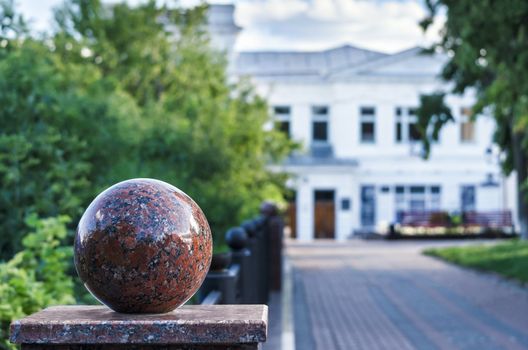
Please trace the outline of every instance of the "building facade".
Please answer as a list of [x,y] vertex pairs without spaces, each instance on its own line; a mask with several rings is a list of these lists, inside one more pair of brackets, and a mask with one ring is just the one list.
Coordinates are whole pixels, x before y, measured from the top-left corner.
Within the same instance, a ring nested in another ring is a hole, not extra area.
[[[255,85],[258,93],[268,100],[276,126],[303,145],[303,151],[293,155],[283,164],[274,168],[293,174],[290,185],[295,192],[293,204],[296,238],[303,240],[318,238],[345,239],[357,234],[373,232],[386,232],[390,224],[398,221],[404,211],[442,211],[453,212],[511,210],[516,218],[514,179],[502,178],[492,140],[494,125],[493,119],[482,116],[473,121],[469,117],[474,98],[470,93],[460,96],[448,96],[447,100],[456,121],[447,125],[434,145],[429,160],[424,160],[417,130],[415,110],[419,103],[420,95],[446,89],[445,83],[437,77],[447,59],[441,55],[425,55],[420,48],[412,48],[393,55],[347,46],[316,52],[232,52],[231,75],[235,77],[249,77]],[[232,17],[234,7],[222,7],[223,15]]]

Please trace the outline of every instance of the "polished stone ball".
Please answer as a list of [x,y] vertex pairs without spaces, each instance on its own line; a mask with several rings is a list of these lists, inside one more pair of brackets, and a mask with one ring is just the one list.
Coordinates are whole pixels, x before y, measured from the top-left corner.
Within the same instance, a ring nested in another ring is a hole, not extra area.
[[243,228],[239,227],[235,227],[230,229],[226,232],[225,238],[227,245],[232,249],[236,251],[236,250],[240,250],[246,247],[248,237],[246,232]]
[[212,255],[212,237],[208,223],[202,211],[192,199],[179,189],[167,183],[151,179],[133,179],[116,184],[98,195],[85,211],[79,223],[75,240],[74,256],[77,272],[88,290],[100,301],[115,311],[126,313],[162,313],[171,311],[186,302],[200,287],[209,269]]

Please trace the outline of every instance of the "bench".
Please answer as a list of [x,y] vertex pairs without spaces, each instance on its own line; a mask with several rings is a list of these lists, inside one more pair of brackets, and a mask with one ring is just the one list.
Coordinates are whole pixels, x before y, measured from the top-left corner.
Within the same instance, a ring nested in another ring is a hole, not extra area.
[[464,212],[460,215],[451,216],[447,211],[402,211],[398,213],[398,219],[397,226],[399,234],[424,235],[448,233],[453,233],[465,235],[484,234],[494,233],[511,234],[515,232],[511,211],[496,210],[498,211],[472,211]]
[[491,211],[481,212],[471,211],[462,213],[462,225],[466,228],[470,228],[475,227],[487,230],[503,230],[507,229],[513,232],[514,226],[512,218],[512,215],[510,211]]
[[421,227],[428,228],[443,227],[447,227],[451,226],[451,222],[448,213],[444,211],[405,211],[401,212],[400,221],[400,225],[404,227],[411,227],[416,228]]

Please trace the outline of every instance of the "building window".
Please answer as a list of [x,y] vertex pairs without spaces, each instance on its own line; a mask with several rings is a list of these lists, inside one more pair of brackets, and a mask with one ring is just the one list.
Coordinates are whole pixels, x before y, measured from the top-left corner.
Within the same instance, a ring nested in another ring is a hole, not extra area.
[[400,141],[401,143],[403,138],[402,131],[402,123],[400,118],[397,118],[396,123],[396,142],[400,143]]
[[409,122],[408,127],[408,135],[409,141],[413,142],[420,141],[421,139],[421,134],[419,130],[416,122]]
[[362,227],[373,227],[375,224],[376,213],[375,186],[369,185],[365,186],[361,186],[361,223]]
[[290,137],[290,107],[288,106],[276,106],[273,108],[274,114],[275,129],[284,133],[289,137]]
[[395,110],[396,119],[395,126],[395,141],[398,143],[416,142],[421,140],[421,134],[418,128],[417,121],[416,113],[416,109],[412,108],[396,107]]
[[276,129],[279,131],[283,132],[286,136],[290,137],[290,121],[288,120],[285,120],[281,121],[277,121],[276,124]]
[[474,121],[471,120],[471,110],[468,108],[461,108],[460,119],[460,139],[462,143],[470,143],[475,141],[475,126]]
[[362,116],[375,116],[375,108],[373,107],[361,107],[360,110]]
[[409,210],[413,212],[420,212],[425,211],[426,207],[425,188],[425,186],[412,186],[410,187],[409,196]]
[[475,197],[476,199],[476,194],[475,196],[476,189],[474,185],[465,185],[461,186],[461,199],[460,197],[461,205],[461,211],[464,212],[475,211],[476,207],[476,202]]
[[274,108],[274,112],[275,116],[278,116],[285,115],[289,116],[291,112],[291,110],[289,106],[275,106]]
[[374,143],[375,141],[375,126],[374,121],[366,120],[362,120],[361,125],[361,142],[366,143]]
[[441,210],[440,204],[441,198],[441,187],[437,185],[411,185],[409,186],[399,185],[394,188],[395,194],[396,221],[400,223],[404,212],[414,211],[414,212],[433,211],[437,211]]
[[313,121],[313,140],[316,141],[323,141],[323,142],[328,140],[328,134],[327,130],[328,124],[327,126],[327,121]]
[[313,106],[312,109],[312,115],[316,115],[327,116],[328,114],[328,107],[326,106]]
[[328,142],[328,106],[312,106],[312,140],[316,142]]
[[430,209],[436,211],[441,209],[441,205],[440,201],[441,197],[441,190],[440,186],[431,186],[430,189],[430,196],[429,205]]
[[375,107],[360,107],[360,141],[363,143],[375,143],[375,134],[376,130],[375,125]]

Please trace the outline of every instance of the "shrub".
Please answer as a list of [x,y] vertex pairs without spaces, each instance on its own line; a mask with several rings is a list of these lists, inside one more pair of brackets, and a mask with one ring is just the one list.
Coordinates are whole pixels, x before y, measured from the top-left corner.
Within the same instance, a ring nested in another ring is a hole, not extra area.
[[15,348],[8,341],[10,323],[14,320],[38,311],[47,306],[59,304],[71,304],[75,302],[73,294],[74,283],[68,272],[72,255],[72,247],[61,246],[61,242],[67,235],[66,225],[69,221],[68,217],[62,216],[55,218],[40,219],[33,215],[28,217],[26,223],[33,231],[26,235],[22,242],[24,249],[8,261],[0,264],[0,348],[7,349]]

